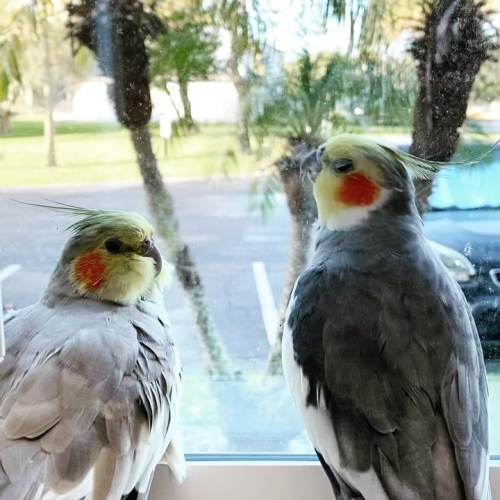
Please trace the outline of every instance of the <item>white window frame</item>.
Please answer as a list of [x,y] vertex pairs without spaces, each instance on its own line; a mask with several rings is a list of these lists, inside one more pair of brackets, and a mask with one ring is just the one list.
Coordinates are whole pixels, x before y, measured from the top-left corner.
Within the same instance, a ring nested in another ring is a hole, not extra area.
[[[186,481],[181,485],[175,484],[166,466],[160,464],[157,468],[148,500],[333,500],[332,489],[318,461],[313,459],[283,460],[208,460],[198,459],[194,461],[188,460],[188,471]],[[492,494],[492,500],[500,500],[500,460],[493,458],[490,462],[490,474]]]

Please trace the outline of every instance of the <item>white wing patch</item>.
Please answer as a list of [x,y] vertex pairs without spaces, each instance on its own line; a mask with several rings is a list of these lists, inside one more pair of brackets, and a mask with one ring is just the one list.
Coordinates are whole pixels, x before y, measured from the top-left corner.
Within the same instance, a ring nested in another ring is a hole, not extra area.
[[342,468],[340,464],[338,443],[334,431],[329,412],[326,406],[324,397],[322,393],[318,394],[319,406],[315,407],[311,405],[306,406],[306,398],[309,391],[309,383],[301,368],[295,360],[291,330],[288,326],[289,313],[293,309],[295,300],[295,287],[287,309],[282,344],[282,359],[284,375],[293,399],[314,448],[321,454],[328,465],[337,472],[348,485],[362,494],[364,498],[372,500],[389,500],[381,483],[373,468],[365,472],[359,472]]
[[[172,406],[171,401],[166,404],[161,404],[159,412],[152,424],[151,429],[145,437],[145,442],[140,445],[138,452],[134,460],[134,464],[127,487],[125,491],[130,491],[134,486],[140,494],[147,492],[150,484],[151,478],[156,466],[163,457],[172,438],[173,431],[178,425],[176,408]],[[172,400],[176,402],[178,396],[174,390]]]

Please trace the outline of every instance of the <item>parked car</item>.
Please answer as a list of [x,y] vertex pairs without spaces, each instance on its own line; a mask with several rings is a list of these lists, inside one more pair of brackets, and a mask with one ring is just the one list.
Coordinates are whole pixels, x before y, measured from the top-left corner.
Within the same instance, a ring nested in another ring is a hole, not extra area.
[[460,285],[471,307],[483,348],[485,359],[500,359],[500,154],[494,161],[471,166],[456,166],[442,170],[435,182],[434,189],[429,201],[432,208],[424,217],[424,231],[443,261]]

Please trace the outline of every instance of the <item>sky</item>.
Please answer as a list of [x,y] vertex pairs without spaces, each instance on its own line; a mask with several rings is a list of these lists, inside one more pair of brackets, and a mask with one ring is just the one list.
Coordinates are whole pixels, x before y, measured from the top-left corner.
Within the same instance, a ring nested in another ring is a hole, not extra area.
[[266,36],[276,49],[284,53],[286,60],[293,59],[305,49],[312,53],[324,51],[341,51],[347,48],[347,33],[343,26],[332,20],[328,21],[327,32],[322,28],[323,14],[310,7],[310,2],[293,0],[267,0],[267,9],[264,2],[259,2],[264,19],[267,25],[271,26]]

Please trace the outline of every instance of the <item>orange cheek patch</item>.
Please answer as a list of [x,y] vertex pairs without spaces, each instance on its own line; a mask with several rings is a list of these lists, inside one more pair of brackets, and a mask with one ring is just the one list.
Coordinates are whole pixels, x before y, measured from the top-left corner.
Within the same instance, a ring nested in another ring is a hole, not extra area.
[[372,204],[380,193],[380,188],[363,174],[359,173],[354,173],[346,177],[339,189],[337,195],[337,199],[344,204],[352,206],[364,206]]
[[100,288],[104,277],[105,265],[100,251],[93,251],[82,255],[76,258],[74,262],[74,276],[77,281],[87,289],[95,290]]

